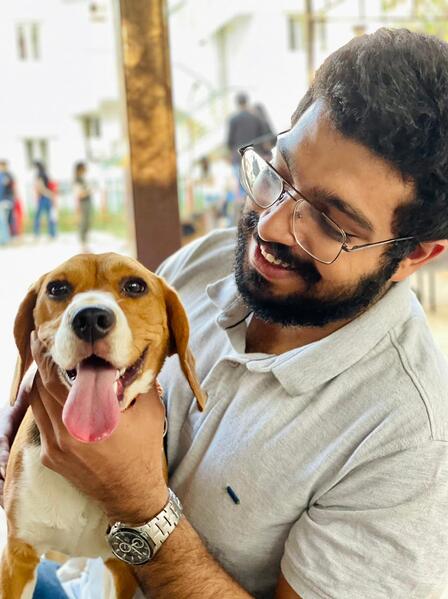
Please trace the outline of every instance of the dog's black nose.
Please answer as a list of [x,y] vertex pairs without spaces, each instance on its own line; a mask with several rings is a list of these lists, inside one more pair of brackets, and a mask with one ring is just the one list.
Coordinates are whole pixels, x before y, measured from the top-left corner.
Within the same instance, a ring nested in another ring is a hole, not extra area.
[[99,339],[105,337],[115,324],[116,320],[115,315],[112,310],[102,307],[87,307],[79,310],[75,315],[72,321],[72,327],[76,335],[83,340],[92,343]]

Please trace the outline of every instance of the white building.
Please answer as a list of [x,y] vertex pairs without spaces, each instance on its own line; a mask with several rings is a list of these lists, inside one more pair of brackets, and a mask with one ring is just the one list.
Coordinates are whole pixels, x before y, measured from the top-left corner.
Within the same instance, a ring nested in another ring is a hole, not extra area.
[[[30,202],[30,167],[34,159],[40,159],[47,163],[51,176],[67,188],[71,179],[74,161],[86,159],[94,166],[90,173],[103,182],[122,180],[122,165],[127,152],[120,111],[120,90],[116,49],[117,29],[113,21],[119,0],[16,0],[4,4],[0,21],[0,156],[8,159],[19,183],[21,195]],[[228,116],[234,109],[234,95],[245,90],[253,102],[260,102],[266,107],[274,128],[279,131],[288,127],[290,116],[307,87],[307,26],[304,0],[168,0],[174,99],[176,111],[178,163],[181,179],[201,156],[222,153]],[[384,24],[381,0],[314,0],[315,27],[314,60],[316,68],[328,54],[361,31],[371,31]],[[407,0],[396,9],[399,14],[409,14],[413,0]]]
[[0,156],[8,159],[11,169],[16,176],[21,196],[29,203],[33,202],[30,183],[32,176],[31,167],[34,160],[41,160],[47,165],[50,176],[60,183],[62,199],[69,188],[75,161],[86,160],[91,164],[91,176],[100,181],[109,177],[115,180],[122,170],[119,166],[123,156],[123,136],[119,108],[119,91],[112,6],[111,1],[60,0],[15,0],[4,4],[0,21]]
[[[178,119],[178,150],[180,171],[184,172],[193,161],[216,150],[225,141],[227,115],[235,109],[234,98],[237,92],[246,90],[252,102],[263,104],[271,118],[275,130],[280,131],[288,128],[291,115],[308,86],[306,0],[170,0],[170,36],[175,102],[178,113],[184,119]],[[371,32],[384,25],[400,24],[390,12],[385,16],[381,0],[314,0],[314,67],[318,67],[325,57],[359,33]],[[395,15],[410,15],[413,0],[408,0],[400,3],[394,11]]]

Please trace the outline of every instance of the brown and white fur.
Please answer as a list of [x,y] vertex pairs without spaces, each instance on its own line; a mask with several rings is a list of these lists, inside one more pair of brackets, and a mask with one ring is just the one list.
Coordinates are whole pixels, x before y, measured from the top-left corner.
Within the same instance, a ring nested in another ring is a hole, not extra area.
[[[32,363],[29,342],[31,330],[35,331],[59,369],[61,378],[69,388],[79,364],[93,354],[114,367],[126,383],[120,397],[119,408],[124,411],[137,395],[149,389],[167,356],[177,352],[184,373],[202,410],[205,400],[195,373],[193,359],[188,347],[188,320],[176,292],[157,276],[132,259],[111,253],[99,255],[87,254],[76,256],[40,278],[32,287],[20,306],[15,322],[14,333],[20,356],[11,398],[13,404],[23,375]],[[108,520],[97,504],[80,492],[62,477],[41,464],[39,435],[29,408],[14,441],[7,468],[4,496],[8,528],[7,544],[0,563],[0,599],[31,599],[36,581],[36,570],[41,555],[53,550],[72,557],[102,557],[113,576],[116,599],[131,599],[136,589],[136,581],[129,567],[113,557],[105,538]],[[73,322],[79,312],[90,307],[112,311],[114,324],[100,339],[82,339],[74,331]],[[141,294],[142,281],[147,291]],[[137,367],[124,374],[133,364]]]

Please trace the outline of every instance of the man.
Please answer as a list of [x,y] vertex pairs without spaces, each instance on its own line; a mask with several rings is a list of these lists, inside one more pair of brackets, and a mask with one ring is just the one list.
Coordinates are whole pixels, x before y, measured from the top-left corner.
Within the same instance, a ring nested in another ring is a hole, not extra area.
[[[422,598],[442,597],[448,582],[448,409],[446,400],[448,366],[433,342],[422,311],[405,279],[444,250],[448,233],[448,46],[435,38],[400,30],[383,30],[353,40],[327,59],[293,116],[291,129],[279,137],[271,166],[249,148],[242,150],[244,181],[248,195],[236,243],[235,277],[232,272],[235,243],[233,231],[218,231],[179,251],[162,266],[161,273],[178,288],[189,313],[198,372],[208,397],[205,413],[199,413],[174,359],[169,358],[161,377],[167,403],[169,486],[181,498],[185,514],[150,562],[134,568],[146,598],[244,598]],[[112,522],[142,523],[151,519],[165,506],[168,494],[160,461],[164,417],[155,391],[123,414],[121,424],[107,441],[86,447],[70,438],[59,420],[66,392],[58,382],[42,346],[34,340],[32,349],[42,372],[29,395],[44,443],[43,461],[100,502]]]
[[8,163],[4,160],[0,160],[0,246],[5,244],[10,240],[11,235],[13,220],[14,188],[14,180],[11,174],[8,170]]
[[237,192],[235,202],[234,218],[231,222],[234,224],[240,213],[242,201],[244,197],[244,190],[240,183],[240,164],[241,158],[238,151],[240,147],[255,139],[262,137],[266,134],[266,126],[262,121],[250,108],[248,95],[242,92],[236,96],[236,102],[237,112],[229,118],[226,144],[230,154],[233,173],[235,178]]
[[236,97],[236,102],[237,112],[231,116],[228,124],[227,141],[227,146],[231,154],[232,164],[240,165],[240,156],[237,149],[263,134],[265,129],[260,118],[250,110],[248,96],[244,93],[239,93]]

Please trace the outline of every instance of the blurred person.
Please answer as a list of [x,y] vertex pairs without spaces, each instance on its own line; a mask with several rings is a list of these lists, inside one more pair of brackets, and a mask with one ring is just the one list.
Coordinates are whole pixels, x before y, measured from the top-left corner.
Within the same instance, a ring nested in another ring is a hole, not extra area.
[[239,154],[238,149],[242,146],[263,135],[264,130],[262,121],[253,112],[250,108],[248,95],[243,92],[237,94],[235,99],[237,111],[229,118],[227,126],[227,132],[226,145],[231,157],[232,166],[237,185],[238,192],[235,201],[235,212],[232,225],[237,220],[245,193],[240,181],[240,166],[241,158]]
[[[145,564],[133,567],[144,597],[163,599],[249,599],[316,599],[324,597],[343,599],[429,599],[445,597],[448,589],[448,364],[431,335],[424,313],[409,284],[409,277],[446,251],[448,234],[448,44],[434,37],[409,31],[380,29],[376,33],[355,38],[327,58],[292,116],[290,129],[279,135],[272,162],[268,163],[250,146],[240,149],[247,199],[238,230],[219,230],[185,247],[166,260],[157,271],[179,292],[190,319],[190,343],[208,403],[201,414],[174,357],[167,360],[160,375],[168,421],[167,448],[170,487],[184,504],[184,516],[170,528],[159,551],[145,557]],[[0,420],[1,464],[4,470],[9,445],[29,400],[43,440],[45,464],[99,503],[112,522],[126,522],[130,535],[121,548],[121,559],[131,563],[144,543],[137,524],[161,520],[168,495],[161,459],[165,419],[155,387],[121,415],[121,423],[108,440],[87,446],[70,438],[60,417],[67,394],[44,346],[35,339],[31,349],[42,373]]]
[[18,193],[17,187],[18,186],[14,185],[14,191],[13,214],[13,230],[12,235],[16,237],[22,235],[24,226],[24,210],[23,203]]
[[36,174],[34,187],[37,199],[37,207],[34,222],[34,234],[37,240],[40,236],[41,228],[41,218],[45,215],[48,227],[48,233],[51,239],[55,239],[57,232],[57,218],[56,195],[57,190],[56,185],[49,177],[43,163],[39,161],[35,161],[33,166],[36,170]]
[[91,228],[93,204],[92,203],[92,193],[89,185],[86,179],[87,170],[87,166],[85,162],[78,162],[75,164],[74,175],[74,191],[75,199],[79,215],[79,235],[82,252],[88,252],[88,234]]
[[14,228],[14,216],[13,212],[14,200],[14,179],[8,168],[8,164],[6,160],[0,160],[0,244],[3,245],[7,244],[13,234]]
[[224,198],[224,189],[220,186],[220,182],[217,178],[217,166],[215,160],[210,160],[207,156],[203,156],[198,162],[199,174],[194,183],[195,190],[204,204],[205,216],[205,220],[204,224],[205,230],[203,233],[210,231],[218,225],[218,220],[223,210]]
[[271,122],[265,107],[260,103],[255,103],[252,107],[252,111],[259,119],[262,125],[262,133],[263,141],[257,143],[255,147],[262,157],[269,161],[272,157],[272,153],[271,151],[275,144],[276,140],[276,135],[273,130]]

